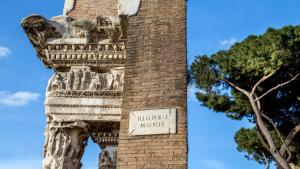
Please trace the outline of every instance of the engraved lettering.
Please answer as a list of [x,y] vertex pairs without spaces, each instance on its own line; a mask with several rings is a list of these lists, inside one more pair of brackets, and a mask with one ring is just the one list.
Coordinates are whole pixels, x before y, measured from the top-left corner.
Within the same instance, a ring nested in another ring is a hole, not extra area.
[[[157,111],[155,110],[151,110],[139,111],[133,112],[134,116],[130,116],[131,120],[129,126],[129,135],[144,135],[161,134],[165,134],[176,133],[176,113],[177,112],[173,111],[171,113],[169,109],[162,109]],[[130,132],[135,131],[132,133]]]
[[139,116],[138,119],[138,121],[144,121],[144,116]]
[[157,119],[157,116],[152,116],[152,119],[153,121]]
[[158,124],[160,123],[153,123],[153,126],[151,127],[158,127]]

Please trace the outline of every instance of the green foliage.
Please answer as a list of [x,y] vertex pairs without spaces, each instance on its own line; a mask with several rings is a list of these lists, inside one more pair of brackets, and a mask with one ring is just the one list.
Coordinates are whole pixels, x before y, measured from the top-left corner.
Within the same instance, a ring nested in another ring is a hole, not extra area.
[[[248,99],[245,95],[233,88],[229,83],[230,82],[249,92],[253,89],[254,85],[263,77],[273,72],[276,73],[258,87],[256,94],[260,96],[272,88],[293,78],[296,74],[300,72],[300,26],[287,26],[278,30],[270,28],[265,34],[258,36],[250,36],[241,42],[234,44],[229,50],[216,52],[210,56],[204,55],[198,56],[191,65],[191,75],[196,86],[201,91],[196,94],[199,101],[205,106],[217,112],[224,113],[230,118],[238,120],[245,118],[251,121],[254,121],[253,111]],[[294,125],[300,123],[300,79],[297,80],[266,95],[261,101],[263,111],[278,127],[285,137]],[[259,146],[252,139],[247,145],[245,141],[239,149],[245,151],[252,155],[252,158],[261,163],[261,155],[257,150]],[[251,137],[253,133],[249,133],[240,131],[238,139],[241,144],[241,139]],[[299,161],[300,148],[295,150],[295,157],[294,161]],[[299,137],[294,141],[300,143]],[[239,136],[244,134],[244,137]]]
[[[260,164],[266,164],[266,159],[270,162],[274,160],[271,154],[264,148],[259,139],[257,133],[256,134],[257,129],[255,127],[253,128],[242,128],[236,133],[234,138],[237,145],[237,147],[238,151],[246,153],[245,157],[249,160],[254,160],[258,162]],[[299,152],[300,144],[299,142],[295,142],[291,147],[291,152],[295,155],[293,163],[300,165],[300,154]],[[272,130],[271,133],[274,141],[278,148],[279,150],[282,144],[282,143],[276,132],[277,131]],[[300,139],[295,139],[298,140]]]
[[238,147],[237,146],[238,151],[248,153],[244,156],[248,159],[251,160],[255,160],[259,163],[262,164],[266,164],[267,159],[269,162],[273,160],[273,158],[269,152],[263,147],[256,133],[256,128],[249,129],[241,128],[235,135],[235,142],[237,143]]

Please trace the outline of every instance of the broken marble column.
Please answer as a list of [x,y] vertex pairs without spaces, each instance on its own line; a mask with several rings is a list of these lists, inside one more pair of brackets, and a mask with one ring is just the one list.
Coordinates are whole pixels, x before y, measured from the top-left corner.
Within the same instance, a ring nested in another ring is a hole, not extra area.
[[44,152],[43,169],[81,169],[81,163],[80,161],[83,155],[84,149],[87,144],[88,134],[88,124],[83,122],[66,123],[62,123],[50,122],[47,126],[45,134],[46,138],[46,142],[44,148]]

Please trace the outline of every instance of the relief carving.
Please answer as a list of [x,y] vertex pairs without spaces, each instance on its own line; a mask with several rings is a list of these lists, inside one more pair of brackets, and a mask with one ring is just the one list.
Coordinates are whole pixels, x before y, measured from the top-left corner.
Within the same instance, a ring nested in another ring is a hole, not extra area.
[[108,17],[98,17],[97,20],[97,28],[99,32],[103,32],[108,36],[111,43],[115,43],[120,40],[121,36],[122,33],[120,24],[119,22],[115,22],[115,23]]
[[123,89],[124,74],[123,70],[114,71],[106,73],[102,73],[92,72],[90,70],[86,69],[80,70],[82,69],[74,71],[72,70],[69,72],[61,72],[54,75],[50,80],[48,86],[48,92],[52,91],[67,90],[81,90],[94,91],[98,90],[107,91],[107,90],[122,91]]
[[112,151],[108,151],[104,149],[103,149],[101,153],[99,155],[99,162],[98,169],[116,169],[117,156],[117,152],[116,150]]
[[98,74],[94,72],[92,72],[91,75],[91,82],[89,86],[88,90],[100,90],[102,85],[101,80],[100,82],[100,78],[97,78]]

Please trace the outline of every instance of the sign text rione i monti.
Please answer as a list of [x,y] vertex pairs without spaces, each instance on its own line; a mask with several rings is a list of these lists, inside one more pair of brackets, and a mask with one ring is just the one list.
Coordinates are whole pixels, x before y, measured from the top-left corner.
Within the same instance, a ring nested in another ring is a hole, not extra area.
[[175,108],[170,108],[172,109],[160,109],[150,110],[134,111],[130,113],[129,130],[129,134],[130,136],[141,135],[146,135],[167,134],[171,134],[176,133],[177,127],[176,122],[177,124],[177,113]]

